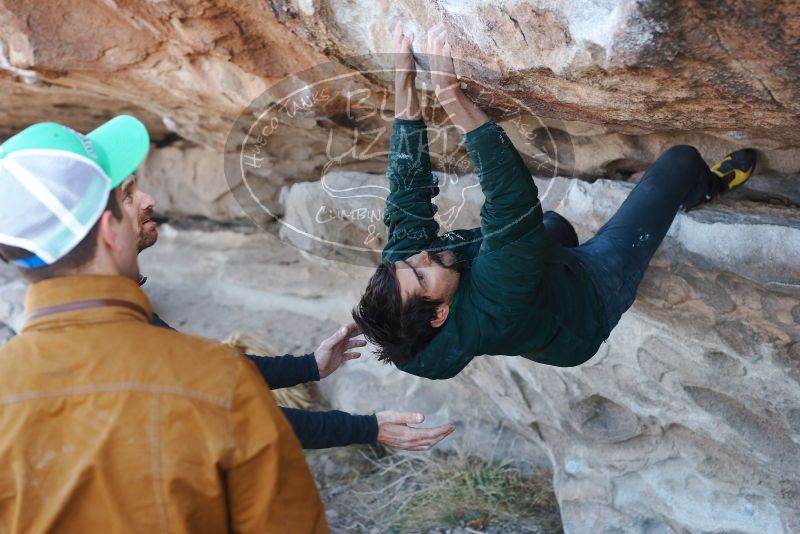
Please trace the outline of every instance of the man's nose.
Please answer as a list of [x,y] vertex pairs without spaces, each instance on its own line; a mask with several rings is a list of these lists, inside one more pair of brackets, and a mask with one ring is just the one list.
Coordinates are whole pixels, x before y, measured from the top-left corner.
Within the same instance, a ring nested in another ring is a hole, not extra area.
[[142,193],[143,197],[143,200],[145,208],[153,209],[154,210],[156,206],[156,202],[154,198],[148,194],[146,193]]
[[428,266],[431,264],[431,260],[430,255],[428,251],[423,251],[421,254],[421,258],[423,262],[424,265]]

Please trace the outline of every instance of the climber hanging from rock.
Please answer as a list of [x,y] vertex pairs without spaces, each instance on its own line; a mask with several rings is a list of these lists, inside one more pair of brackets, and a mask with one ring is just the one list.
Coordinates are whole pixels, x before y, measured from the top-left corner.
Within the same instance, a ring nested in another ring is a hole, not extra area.
[[590,359],[635,300],[637,288],[652,257],[681,207],[687,211],[741,185],[751,176],[757,155],[750,149],[736,151],[710,169],[694,147],[677,145],[664,152],[651,166],[614,215],[591,239],[579,245],[569,222],[553,212],[543,213],[533,178],[504,131],[466,97],[458,83],[444,25],[433,26],[427,35],[431,80],[440,103],[460,132],[485,196],[480,228],[451,231],[439,236],[432,198],[439,193],[429,160],[426,131],[415,89],[415,66],[411,46],[413,35],[403,33],[399,24],[395,30],[396,104],[388,167],[390,187],[384,219],[389,234],[382,260],[352,315],[368,340],[375,344],[378,358],[412,374],[438,380],[456,376],[476,355],[518,355],[543,364],[565,367],[580,365]]

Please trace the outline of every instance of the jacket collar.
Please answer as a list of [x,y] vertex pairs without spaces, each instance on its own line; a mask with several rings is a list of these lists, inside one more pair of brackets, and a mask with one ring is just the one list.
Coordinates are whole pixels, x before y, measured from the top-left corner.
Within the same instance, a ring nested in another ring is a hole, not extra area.
[[95,322],[131,318],[144,322],[149,322],[152,315],[152,309],[148,298],[139,288],[136,282],[126,277],[97,275],[83,275],[53,278],[35,283],[28,289],[25,302],[25,320],[24,331],[84,322]]

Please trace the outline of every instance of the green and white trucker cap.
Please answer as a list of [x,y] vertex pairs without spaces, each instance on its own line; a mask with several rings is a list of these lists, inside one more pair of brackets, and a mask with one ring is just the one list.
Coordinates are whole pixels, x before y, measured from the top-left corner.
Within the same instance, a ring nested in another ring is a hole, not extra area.
[[54,263],[66,255],[83,240],[99,219],[106,207],[110,191],[122,183],[144,160],[149,149],[149,135],[144,125],[133,116],[121,115],[112,119],[86,135],[59,124],[47,122],[33,125],[13,136],[0,146],[0,243],[29,250],[35,255],[12,263],[24,268],[37,268]]

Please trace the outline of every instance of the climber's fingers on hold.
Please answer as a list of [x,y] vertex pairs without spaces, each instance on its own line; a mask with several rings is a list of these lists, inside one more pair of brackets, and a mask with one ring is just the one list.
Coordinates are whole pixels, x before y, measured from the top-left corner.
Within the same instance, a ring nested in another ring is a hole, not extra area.
[[403,34],[403,40],[401,46],[402,51],[405,53],[411,52],[414,35],[413,32],[408,32]]
[[403,35],[402,28],[402,24],[399,20],[394,27],[392,38],[392,41],[395,46],[399,44]]
[[446,28],[442,22],[441,27],[437,30],[435,36],[434,35],[435,47],[437,48],[437,52],[441,52],[442,49],[447,40],[448,33]]
[[440,53],[441,45],[438,38],[440,33],[443,31],[447,32],[443,22],[440,22],[429,29],[427,36],[428,49],[429,53],[434,54],[438,54],[439,51]]

